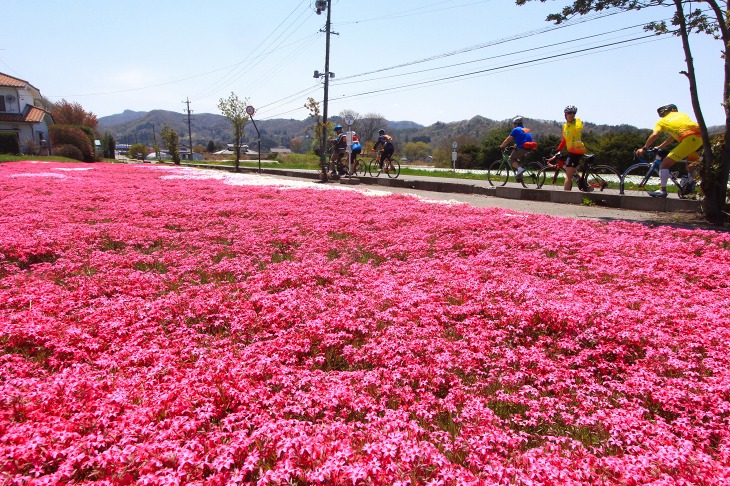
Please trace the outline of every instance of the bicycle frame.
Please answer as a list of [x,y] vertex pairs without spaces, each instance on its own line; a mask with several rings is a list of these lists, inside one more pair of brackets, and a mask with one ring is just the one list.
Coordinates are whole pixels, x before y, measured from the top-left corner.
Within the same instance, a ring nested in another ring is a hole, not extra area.
[[[626,183],[626,179],[631,171],[642,166],[647,166],[645,174],[636,187],[639,190],[648,190],[646,187],[651,177],[660,177],[660,165],[667,152],[659,149],[650,149],[643,152],[644,156],[635,153],[635,163],[630,166],[621,176],[620,193],[625,195]],[[695,186],[694,175],[697,169],[691,169],[687,167],[687,182],[684,186],[677,178],[680,172],[674,171],[670,171],[670,179],[677,188],[679,197],[684,198],[689,194],[693,193]]]

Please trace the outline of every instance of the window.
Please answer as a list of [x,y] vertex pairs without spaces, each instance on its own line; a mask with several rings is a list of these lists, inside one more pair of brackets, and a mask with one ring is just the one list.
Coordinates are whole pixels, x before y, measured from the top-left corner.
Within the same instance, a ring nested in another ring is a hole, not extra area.
[[5,100],[5,96],[1,95],[0,96],[0,112],[5,112],[6,110]]

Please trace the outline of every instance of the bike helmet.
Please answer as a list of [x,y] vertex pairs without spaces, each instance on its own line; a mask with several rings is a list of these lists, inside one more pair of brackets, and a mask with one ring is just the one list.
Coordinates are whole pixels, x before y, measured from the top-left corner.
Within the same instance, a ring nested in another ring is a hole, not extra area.
[[336,125],[334,128],[335,131],[342,130],[342,126],[340,125]]
[[513,124],[516,125],[523,126],[523,117],[519,116],[518,116],[513,119]]
[[663,118],[665,116],[671,112],[677,112],[678,110],[677,106],[673,104],[668,104],[658,108],[657,111],[658,115]]
[[569,105],[565,107],[564,112],[566,114],[576,114],[577,112],[577,107],[573,105]]
[[385,130],[384,129],[380,129],[378,133],[379,135],[383,135],[385,134]]

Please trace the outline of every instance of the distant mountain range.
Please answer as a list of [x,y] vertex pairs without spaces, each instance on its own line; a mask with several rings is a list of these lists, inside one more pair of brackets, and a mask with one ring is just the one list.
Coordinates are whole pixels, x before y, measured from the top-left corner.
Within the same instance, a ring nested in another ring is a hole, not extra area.
[[[187,116],[178,112],[155,110],[145,112],[126,110],[122,113],[99,118],[98,131],[102,134],[108,131],[119,143],[143,143],[151,146],[156,138],[159,143],[161,129],[165,123],[178,133],[182,144],[187,146],[191,134],[193,145],[206,146],[212,140],[217,148],[233,142],[233,132],[231,124],[224,116],[215,114],[195,114],[190,117],[190,136]],[[478,115],[468,120],[447,123],[439,122],[427,127],[410,121],[384,121],[385,128],[401,143],[412,141],[425,141],[435,147],[455,139],[479,141],[489,132],[496,128],[510,126],[509,120],[493,120]],[[313,124],[311,120],[274,119],[256,121],[261,137],[262,151],[277,146],[289,147],[293,139],[306,140],[310,144]],[[562,122],[525,118],[525,123],[532,131],[540,136],[554,135],[560,137]],[[598,135],[608,132],[634,131],[639,129],[630,125],[599,125],[585,122],[585,131],[591,131]],[[253,123],[246,124],[244,143],[250,144],[253,148],[258,138]],[[340,117],[334,116],[330,120],[336,123],[344,123]]]

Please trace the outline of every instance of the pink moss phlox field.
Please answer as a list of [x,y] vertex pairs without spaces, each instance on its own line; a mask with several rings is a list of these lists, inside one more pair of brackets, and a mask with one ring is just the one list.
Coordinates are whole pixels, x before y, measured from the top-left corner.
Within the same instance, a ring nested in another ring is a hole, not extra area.
[[230,185],[213,178],[165,177],[190,171],[135,165],[0,163],[0,483],[200,484],[495,485],[730,485],[730,234],[614,221],[589,221],[423,202],[409,196],[374,197],[351,191]]

